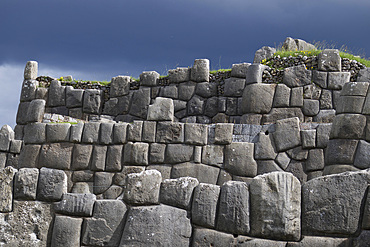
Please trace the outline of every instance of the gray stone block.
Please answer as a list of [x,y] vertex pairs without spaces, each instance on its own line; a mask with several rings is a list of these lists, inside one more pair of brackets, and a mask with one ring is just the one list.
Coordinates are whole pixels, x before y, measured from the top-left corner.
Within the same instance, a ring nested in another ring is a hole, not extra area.
[[144,119],[147,119],[147,115],[148,107],[150,103],[150,97],[151,93],[150,88],[142,88],[140,89],[135,91],[133,94],[131,101],[131,106],[129,112],[130,115]]
[[28,111],[30,103],[31,102],[20,102],[18,106],[18,109],[16,117],[16,123],[19,124],[26,124],[28,119],[27,118]]
[[159,163],[163,163],[165,158],[165,151],[166,145],[164,144],[155,143],[151,143],[150,145],[149,160],[151,164]]
[[121,164],[122,157],[123,145],[109,145],[108,148],[107,152],[106,159],[105,171],[113,172],[117,172],[121,171],[122,167],[122,162]]
[[182,83],[178,86],[179,98],[180,100],[189,101],[192,97],[193,96],[195,91],[196,83],[192,82],[185,82],[187,83]]
[[219,174],[218,179],[216,184],[220,186],[222,186],[224,183],[232,180],[232,176],[227,172],[226,171],[221,169]]
[[275,145],[277,149],[279,152],[287,150],[295,147],[301,144],[299,121],[300,120],[296,117],[294,118],[290,118],[276,121],[276,130],[274,134]]
[[363,108],[365,100],[365,97],[357,96],[341,96],[339,101],[338,102],[336,109],[337,114],[344,113],[357,113],[361,114],[363,112]]
[[204,113],[207,117],[214,117],[218,112],[218,97],[212,97],[208,99],[207,98],[205,106]]
[[98,145],[94,145],[93,150],[91,157],[91,160],[90,169],[94,171],[102,171],[105,169],[106,157],[107,150],[107,146]]
[[155,142],[156,134],[156,122],[154,121],[145,121],[143,122],[142,133],[142,138],[141,138],[143,142],[147,142],[151,143]]
[[38,162],[39,154],[41,147],[41,145],[25,145],[19,157],[19,162],[18,167],[21,168],[34,168],[38,167]]
[[313,70],[312,73],[312,79],[314,83],[322,88],[327,88],[327,72],[320,71],[316,70]]
[[71,124],[67,123],[49,123],[47,124],[46,125],[46,138],[47,142],[68,142],[70,139],[70,130]]
[[48,97],[48,88],[42,88],[40,87],[36,89],[35,98],[36,99],[42,99],[46,101],[47,103]]
[[277,154],[273,145],[272,135],[266,134],[262,132],[261,131],[258,135],[258,140],[255,144],[254,147],[254,157],[256,160],[261,159],[261,160],[270,159],[276,159],[274,158],[278,155]]
[[41,99],[35,99],[30,102],[26,118],[27,118],[27,122],[40,122],[43,120],[45,109],[45,104],[46,104],[45,100]]
[[262,60],[265,60],[270,58],[273,57],[273,56],[276,51],[276,49],[271,47],[265,46],[263,46],[263,47],[257,50],[255,54],[253,63],[261,63]]
[[184,127],[185,127],[185,143],[195,145],[203,145],[207,144],[208,130],[208,126],[203,124],[187,123],[186,123]]
[[128,94],[130,89],[130,77],[128,76],[116,76],[118,77],[114,77],[111,79],[110,88],[110,97],[116,97],[123,96]]
[[284,240],[291,240],[298,241],[301,236],[301,231],[300,227],[301,223],[301,185],[297,178],[288,173],[282,172],[275,172],[258,176],[251,181],[250,188],[250,195],[251,235],[256,237]]
[[355,238],[351,238],[353,239],[352,246],[357,247],[367,247],[369,246],[370,232],[370,231],[365,231],[363,230],[359,236]]
[[357,81],[360,82],[370,82],[370,69],[368,68],[363,68],[365,69],[360,69],[360,70],[358,74]]
[[370,168],[370,159],[368,158],[370,155],[370,145],[367,141],[361,140],[360,140],[358,144],[356,154],[355,152],[354,164],[357,168],[364,169]]
[[179,163],[186,162],[191,160],[193,156],[193,150],[194,150],[193,146],[181,144],[168,144],[166,149],[166,153],[165,158],[166,156],[166,162],[171,163]]
[[148,110],[148,114],[147,118],[148,120],[157,121],[173,121],[174,117],[174,104],[172,99],[167,98],[157,97],[152,105],[149,105]]
[[75,144],[74,147],[73,151],[71,169],[74,170],[81,170],[88,169],[90,162],[91,154],[92,156],[93,145],[87,145],[79,144]]
[[29,80],[33,80],[37,78],[38,70],[38,62],[36,61],[28,61],[26,64],[24,71],[24,79]]
[[249,204],[250,200],[249,193],[249,187],[247,183],[234,181],[230,181],[225,183],[221,187],[221,192],[219,202],[219,208],[217,218],[217,229],[225,232],[229,232],[235,234],[249,234],[250,228],[249,220],[250,218],[250,208]]
[[162,177],[162,182],[166,179],[170,179],[171,177],[171,175],[172,165],[162,164],[157,164],[153,165],[150,165],[146,167],[146,170],[156,170],[160,172]]
[[193,239],[191,247],[192,246],[196,247],[211,246],[234,246],[234,238],[232,234],[229,234],[217,231],[204,228],[200,228],[196,227],[193,232]]
[[148,143],[143,143],[139,142],[135,143],[129,142],[124,147],[124,162],[125,164],[138,165],[148,165],[148,161],[149,145]]
[[329,140],[329,136],[331,129],[332,124],[319,124],[316,130],[317,147],[321,148],[325,148],[326,147]]
[[48,106],[52,107],[59,106],[65,106],[65,98],[66,87],[61,85],[60,81],[54,80],[53,80],[50,85],[48,92]]
[[316,145],[316,130],[314,129],[312,130],[301,130],[301,132],[302,148],[314,148]]
[[46,124],[42,123],[31,123],[33,124],[29,124],[25,125],[24,130],[24,140],[25,144],[41,144],[45,142],[46,140]]
[[291,160],[288,155],[284,152],[278,154],[275,160],[278,165],[284,170],[286,169],[289,164]]
[[185,82],[190,81],[190,73],[191,69],[189,68],[183,68],[177,67],[179,68],[173,69],[168,71],[169,82],[176,83]]
[[130,209],[127,216],[127,221],[122,236],[120,246],[172,246],[176,247],[183,246],[189,246],[192,229],[190,221],[187,217],[187,211],[164,205],[157,205],[159,206],[139,207],[134,207]]
[[315,178],[320,177],[323,175],[323,171],[322,170],[318,170],[318,171],[307,172],[307,181],[311,180]]
[[113,142],[116,144],[122,144],[126,143],[126,136],[128,123],[116,123],[114,124],[113,133]]
[[43,167],[40,170],[40,171],[37,189],[37,199],[41,201],[57,201],[61,200],[63,194],[67,192],[67,176],[65,172],[61,170],[51,169]]
[[341,71],[341,58],[337,49],[324,49],[318,56],[318,70],[323,71]]
[[214,228],[216,221],[216,214],[217,206],[219,198],[220,191],[220,187],[216,185],[210,184],[201,183],[195,188],[193,197],[192,208],[192,222],[198,225],[210,228]]
[[305,170],[308,171],[313,171],[320,170],[324,169],[324,162],[325,162],[324,158],[324,154],[323,149],[312,149],[310,150],[309,150],[307,162],[306,160],[305,165]]
[[295,66],[287,68],[284,69],[283,83],[289,87],[299,87],[311,84],[311,71],[306,69],[306,65],[298,65],[300,66]]
[[102,195],[102,197],[105,199],[120,199],[122,198],[122,194],[124,189],[120,186],[115,185],[111,185]]
[[210,63],[208,59],[196,59],[194,62],[193,66],[191,69],[191,73],[190,78],[192,81],[199,82],[208,82],[209,80],[209,71]]
[[8,166],[8,167],[0,169],[0,186],[1,190],[0,191],[0,213],[7,213],[13,211],[13,193],[14,177],[17,172],[17,170],[10,166]]
[[314,116],[318,114],[320,109],[320,105],[318,100],[304,99],[303,102],[303,106],[302,111],[304,115],[309,116]]
[[140,75],[140,84],[144,86],[155,86],[157,85],[157,81],[159,78],[160,74],[158,72],[154,71],[146,71],[141,74]]
[[362,229],[366,229],[369,230],[370,228],[370,195],[368,192],[367,195],[365,199],[365,203],[363,211],[362,225]]
[[95,172],[94,176],[93,185],[93,190],[96,195],[104,193],[105,191],[109,189],[109,188],[112,184],[114,173],[104,172]]
[[74,216],[92,216],[94,203],[95,203],[96,197],[94,194],[83,194],[65,193],[67,194],[63,194],[62,199],[61,201],[54,204],[54,208],[55,212],[67,215]]
[[317,115],[313,117],[313,121],[317,123],[332,123],[334,118],[335,118],[336,111],[333,109],[329,109],[331,110],[320,110],[318,114]]
[[36,198],[37,183],[39,175],[39,170],[36,168],[22,168],[15,174],[14,183],[14,197],[15,199],[26,200],[35,200]]
[[68,246],[80,246],[80,236],[81,228],[83,220],[82,218],[74,218],[66,216],[58,215],[55,218],[51,242],[51,246],[59,247]]
[[292,88],[291,91],[290,106],[295,107],[302,107],[303,105],[303,87],[294,87],[296,88]]
[[291,89],[284,84],[279,84],[276,86],[276,90],[273,102],[273,107],[289,107],[290,101],[290,99]]
[[271,112],[268,114],[264,114],[261,120],[261,124],[268,124],[275,123],[276,121],[294,117],[298,117],[299,121],[303,122],[304,120],[304,116],[301,110],[301,108],[272,108]]
[[250,246],[254,246],[273,247],[286,247],[287,242],[283,241],[278,241],[263,239],[253,238],[245,236],[238,236],[236,239],[237,245],[235,245],[239,247]]
[[[251,84],[246,86],[243,93],[241,107],[241,113],[269,113],[272,107],[274,96],[276,84],[268,84],[257,83]],[[260,99],[264,99],[263,101]]]
[[369,85],[369,82],[363,82],[359,81],[357,82],[349,82],[344,84],[341,92],[341,96],[366,96],[367,94],[368,89]]
[[82,233],[82,244],[90,246],[118,246],[120,241],[121,233],[123,231],[124,223],[124,216],[127,211],[127,207],[122,201],[118,200],[96,200],[94,208],[93,217],[85,219],[84,221]]
[[291,159],[297,160],[299,161],[306,160],[308,156],[308,150],[306,149],[302,149],[302,146],[299,146],[292,149],[287,150],[286,154],[287,153]]
[[248,69],[246,75],[246,84],[259,83],[263,82],[262,81],[262,76],[263,72],[267,67],[267,66],[260,64],[252,64],[248,66]]
[[11,140],[9,151],[10,153],[19,154],[20,154],[21,151],[23,147],[23,141],[21,140]]
[[93,180],[94,172],[89,170],[84,170],[80,171],[73,171],[72,178],[72,182],[93,182]]
[[37,87],[39,86],[39,82],[35,80],[25,80],[22,85],[20,100],[21,102],[26,101],[30,101],[35,99]]
[[235,175],[253,177],[257,174],[257,164],[253,157],[254,151],[254,143],[238,142],[240,143],[232,143],[225,147],[225,169],[231,173]]
[[233,128],[233,124],[223,123],[219,123],[215,125],[215,127],[214,134],[215,132],[214,143],[217,144],[229,144],[232,142]]
[[67,86],[66,89],[66,106],[69,108],[78,107],[82,107],[84,91],[83,89],[75,89],[71,86]]
[[341,90],[345,83],[350,82],[350,72],[329,72],[328,75],[328,89],[337,90]]
[[114,123],[104,123],[104,122],[100,124],[100,143],[103,144],[112,144],[113,142],[113,131]]
[[[165,87],[160,88],[160,91],[159,96],[162,97],[166,98],[177,99],[178,97],[178,89],[176,85],[168,85]],[[152,97],[153,99],[153,96]]]
[[222,167],[224,162],[224,146],[218,145],[207,145],[203,147],[201,162],[204,164],[211,165],[215,166]]
[[15,135],[15,134],[12,128],[8,125],[3,125],[0,131],[0,151],[4,151],[8,152],[10,148],[11,141],[14,139]]
[[328,166],[325,166],[323,170],[323,176],[329,175],[338,174],[346,172],[360,171],[352,165],[332,165]]
[[285,170],[285,172],[288,172],[294,175],[300,182],[302,184],[307,181],[307,175],[304,170],[304,163],[303,161],[299,161],[291,160],[291,161],[288,166]]
[[370,179],[369,172],[362,171],[360,172],[354,172],[322,177],[311,180],[302,185],[302,226],[303,234],[309,233],[317,235],[326,234],[339,235],[348,235],[353,234],[357,231],[360,219],[361,203],[365,195]]
[[203,114],[203,110],[205,105],[205,100],[202,98],[196,95],[194,95],[188,102],[188,114],[191,115],[201,115]]
[[357,147],[358,142],[357,140],[343,139],[333,139],[328,142],[328,145],[325,154],[325,162],[327,165],[336,164],[353,164],[355,152]]
[[323,90],[321,95],[320,102],[320,109],[331,109],[333,108],[332,93],[330,90]]
[[159,122],[157,125],[156,142],[163,143],[182,143],[184,140],[184,123],[172,122]]
[[242,96],[246,81],[245,79],[233,78],[229,78],[225,80],[224,89],[224,96],[238,97]]
[[191,201],[193,193],[194,188],[200,184],[196,178],[186,177],[182,177],[177,179],[168,179],[164,180],[161,184],[160,191],[160,202],[168,205],[180,208],[187,210],[191,210]]
[[103,93],[101,90],[95,89],[86,89],[84,94],[83,101],[83,108],[82,108],[84,113],[99,114],[100,114],[102,110],[103,100]]
[[124,195],[124,199],[128,204],[133,205],[144,205],[159,204],[159,198],[160,188],[162,180],[160,171],[154,170],[147,170],[140,173],[132,173],[127,175],[125,188]]
[[145,167],[139,166],[124,166],[121,172],[118,172],[114,174],[113,181],[114,184],[123,187],[126,185],[126,179],[128,174],[133,173],[139,173],[144,171],[145,169]]
[[64,170],[69,170],[71,166],[72,158],[72,153],[73,147],[74,145],[70,143],[53,143],[49,144],[43,144],[40,153],[39,163],[39,167],[45,167]]
[[258,160],[257,163],[257,175],[259,175],[267,173],[279,171],[283,171],[283,169],[273,160]]
[[360,139],[364,137],[365,133],[366,122],[366,118],[364,115],[356,114],[341,114],[339,115],[338,115],[334,118],[330,135],[330,138],[356,139]]
[[82,138],[82,142],[85,143],[95,143],[93,144],[99,143],[100,124],[99,122],[86,122],[84,125]]
[[241,78],[245,79],[248,69],[248,67],[252,64],[248,63],[241,63],[239,64],[234,64],[232,65],[231,76],[234,77]]
[[219,175],[220,169],[215,167],[209,166],[203,164],[193,163],[188,162],[186,163],[178,164],[173,166],[171,174],[171,178],[190,177],[196,178],[200,183],[216,184]]
[[324,247],[325,246],[339,246],[348,247],[352,246],[348,238],[335,238],[329,237],[309,236],[304,236],[302,240],[299,242],[288,242],[286,246],[287,247],[303,247],[320,246]]
[[82,135],[84,127],[84,123],[80,123],[82,122],[75,124],[71,125],[70,130],[70,137],[69,141],[74,143],[78,143],[81,142],[82,138]]

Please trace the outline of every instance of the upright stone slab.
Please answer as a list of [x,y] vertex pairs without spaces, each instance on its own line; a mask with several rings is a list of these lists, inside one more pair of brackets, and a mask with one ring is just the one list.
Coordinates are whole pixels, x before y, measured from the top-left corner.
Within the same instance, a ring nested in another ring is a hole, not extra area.
[[27,144],[41,144],[45,142],[46,140],[46,124],[44,123],[34,123],[30,124],[27,124],[24,128],[24,143]]
[[263,82],[262,81],[262,75],[267,66],[261,64],[255,63],[257,64],[251,64],[248,68],[246,75],[246,84],[259,83]]
[[46,125],[46,136],[47,142],[68,142],[70,139],[70,130],[71,124],[67,123],[49,123],[47,124]]
[[37,78],[38,70],[38,62],[36,61],[28,61],[26,64],[24,71],[24,79],[27,80],[33,80]]
[[183,82],[190,81],[190,73],[191,69],[189,68],[182,68],[178,67],[178,68],[171,70],[168,71],[169,81],[174,83],[178,83]]
[[281,240],[291,240],[298,241],[301,236],[301,186],[299,180],[289,173],[281,172],[275,172],[255,177],[250,184],[251,216],[251,235],[263,238],[267,238]]
[[41,122],[44,116],[45,110],[46,101],[42,99],[35,99],[30,102],[26,117],[28,122]]
[[229,232],[235,234],[242,234],[246,235],[249,234],[250,228],[249,220],[250,216],[249,199],[249,187],[247,183],[235,181],[228,181],[221,186],[221,190],[219,206],[218,214],[217,219],[217,229],[225,232]]
[[129,87],[130,85],[130,77],[128,76],[116,76],[118,77],[114,77],[111,79],[110,88],[110,97],[116,97],[123,96],[128,94],[130,89]]
[[125,247],[134,246],[171,246],[176,247],[185,246],[189,246],[190,237],[192,232],[190,221],[187,217],[187,211],[164,205],[157,205],[159,206],[139,207],[134,207],[129,210],[126,223],[119,246]]
[[113,140],[113,130],[114,124],[112,123],[101,123],[100,126],[100,143],[103,144],[112,144]]
[[191,69],[191,74],[190,78],[192,81],[199,82],[208,82],[209,80],[209,69],[210,63],[208,59],[196,59],[192,68]]
[[268,59],[272,57],[276,51],[276,49],[271,47],[265,46],[263,46],[263,47],[256,51],[254,58],[253,64],[254,63],[259,63],[263,60],[264,60]]
[[22,168],[16,173],[15,177],[14,188],[14,195],[15,199],[28,200],[35,200],[36,198],[37,183],[39,175],[39,169],[35,168]]
[[149,144],[147,143],[135,142],[137,143],[128,142],[124,147],[124,151],[123,160],[125,164],[138,165],[148,165]]
[[318,56],[318,70],[323,71],[341,71],[341,58],[337,49],[325,49],[325,50],[321,52]]
[[274,133],[275,146],[279,152],[287,150],[295,147],[301,144],[300,130],[299,123],[299,119],[296,117],[292,118],[290,118],[281,120],[277,120],[276,125],[276,130]]
[[157,81],[159,78],[160,74],[158,72],[154,71],[144,71],[140,76],[140,84],[144,86],[155,86],[157,85]]
[[4,213],[11,212],[13,209],[13,183],[14,177],[17,171],[17,170],[12,167],[8,167],[0,169],[0,189],[1,187],[0,194],[0,213]]
[[223,95],[225,96],[238,97],[242,96],[245,85],[245,79],[231,78],[229,78],[225,80],[225,84],[224,88],[225,91]]
[[148,114],[147,118],[148,120],[159,121],[173,121],[174,115],[174,107],[173,100],[167,98],[157,97],[152,105],[149,105],[148,110]]
[[13,140],[15,136],[15,134],[12,128],[8,125],[3,125],[0,131],[0,151],[9,151],[11,140]]
[[148,107],[150,103],[150,97],[151,93],[150,88],[142,88],[140,89],[135,91],[133,94],[131,101],[131,106],[129,112],[129,114],[146,120],[147,116]]
[[72,160],[71,167],[72,170],[81,170],[88,169],[93,148],[93,145],[75,144],[73,150]]
[[276,84],[269,84],[255,83],[246,86],[243,93],[241,107],[241,113],[257,113],[261,114],[265,113],[269,113],[272,107],[274,96]]
[[370,179],[370,175],[369,171],[360,171],[320,177],[309,181],[302,185],[302,230],[303,234],[316,235],[352,235],[358,230],[361,212],[361,207]]
[[254,153],[254,143],[238,142],[240,143],[232,143],[225,147],[225,169],[231,173],[235,175],[253,177],[257,174],[257,164],[253,157]]
[[254,158],[257,159],[263,159],[261,160],[270,159],[275,159],[277,155],[277,154],[273,145],[272,135],[267,135],[261,131],[258,135],[258,142],[255,143],[254,148]]
[[66,88],[65,86],[61,86],[61,82],[56,80],[53,80],[50,85],[48,92],[48,104],[50,107],[63,106],[65,105],[65,96]]
[[69,108],[78,107],[82,107],[83,102],[84,90],[82,89],[75,89],[71,86],[67,86],[66,89],[66,106]]
[[106,158],[105,170],[111,172],[117,172],[121,171],[122,165],[122,157],[123,145],[109,145],[108,148]]
[[67,192],[67,176],[64,171],[60,170],[45,168],[44,167],[40,169],[40,173],[38,182],[37,191],[37,199],[41,201],[57,201],[61,200],[63,194]]
[[195,188],[193,197],[192,208],[192,222],[198,225],[203,226],[210,228],[214,228],[216,221],[216,213],[218,201],[219,200],[220,188],[219,186],[210,184],[201,183]]
[[80,246],[80,237],[81,227],[83,219],[81,218],[74,218],[66,216],[59,215],[55,217],[55,219],[53,229],[51,244],[51,246],[55,247],[76,246]]
[[328,145],[325,154],[325,163],[326,165],[347,164],[353,164],[356,148],[357,148],[358,140],[342,139],[333,139],[328,142]]
[[102,110],[103,100],[103,93],[101,90],[95,89],[86,89],[84,94],[83,107],[83,109],[82,107],[84,113],[96,114],[100,114]]
[[39,154],[41,147],[41,145],[32,145],[28,144],[30,145],[25,145],[19,157],[19,161],[18,166],[20,168],[34,168],[38,167],[38,162]]

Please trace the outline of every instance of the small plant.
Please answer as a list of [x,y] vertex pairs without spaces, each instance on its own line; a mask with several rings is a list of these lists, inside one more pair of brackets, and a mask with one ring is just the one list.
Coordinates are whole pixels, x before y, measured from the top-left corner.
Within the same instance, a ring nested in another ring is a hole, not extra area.
[[230,69],[220,69],[218,70],[213,70],[208,73],[213,74],[217,74],[219,72],[229,72],[232,70]]

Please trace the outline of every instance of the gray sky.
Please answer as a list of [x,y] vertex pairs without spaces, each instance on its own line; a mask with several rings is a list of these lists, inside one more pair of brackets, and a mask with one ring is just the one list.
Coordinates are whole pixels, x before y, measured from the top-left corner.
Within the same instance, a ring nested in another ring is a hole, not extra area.
[[211,63],[211,69],[230,68],[233,63],[252,62],[255,51],[265,45],[276,47],[288,36],[309,41],[325,41],[338,47],[344,45],[357,54],[370,57],[370,1],[366,0],[345,1],[341,0],[280,0],[251,1],[245,0],[159,0],[155,1],[143,0],[122,1],[114,0],[39,0],[27,1],[13,0],[0,2],[0,84],[3,90],[0,91],[0,125],[8,124],[14,127],[24,66],[28,60],[35,60],[39,62],[39,75],[47,75],[58,77],[71,74],[75,79],[94,80],[109,80],[116,75],[130,75],[137,78],[142,71],[155,70],[162,74],[167,74],[167,70],[182,66],[192,66],[195,58],[208,58]]

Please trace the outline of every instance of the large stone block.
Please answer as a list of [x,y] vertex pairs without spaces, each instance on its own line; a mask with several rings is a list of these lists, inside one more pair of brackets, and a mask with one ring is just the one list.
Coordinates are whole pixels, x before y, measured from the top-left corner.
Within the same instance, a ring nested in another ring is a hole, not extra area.
[[39,170],[36,168],[22,168],[15,174],[14,185],[14,195],[15,199],[28,200],[35,200],[36,198],[37,183],[39,175]]
[[37,78],[38,70],[38,62],[36,61],[28,61],[26,64],[24,71],[24,79],[27,80],[33,80]]
[[108,190],[112,184],[113,178],[115,174],[114,173],[102,172],[95,172],[94,176],[94,180],[93,185],[94,194],[101,194]]
[[208,126],[203,124],[187,123],[185,125],[185,143],[195,145],[205,145],[207,144],[208,136]]
[[357,139],[361,139],[365,136],[366,118],[364,115],[356,114],[340,114],[335,117],[333,122],[331,131],[330,136],[330,138]]
[[16,122],[19,126],[19,124],[23,125],[27,123],[28,119],[27,118],[28,111],[30,103],[31,102],[20,102],[18,106],[18,109],[16,117]]
[[280,167],[284,167],[283,165],[279,166],[274,160],[258,160],[257,163],[257,175],[259,175],[272,172],[278,171],[282,171],[284,170]]
[[130,77],[128,76],[116,76],[118,77],[114,77],[111,79],[110,88],[110,97],[116,97],[123,96],[128,94],[130,89]]
[[148,107],[150,103],[150,97],[151,93],[150,88],[143,88],[134,92],[132,97],[130,111],[129,109],[129,114],[140,118],[145,119],[147,118],[147,113]]
[[309,150],[307,162],[306,160],[305,165],[305,170],[307,171],[311,171],[322,170],[324,167],[324,154],[323,149],[313,149]]
[[122,201],[118,200],[96,200],[94,208],[93,217],[85,219],[84,222],[82,232],[82,244],[90,246],[118,246],[120,241],[121,233],[123,231],[124,223],[124,216],[127,211],[127,207]]
[[168,144],[166,149],[166,153],[165,157],[166,162],[171,163],[179,163],[186,162],[192,160],[193,156],[194,147],[189,145],[181,144]]
[[84,125],[82,138],[82,142],[85,143],[99,143],[100,124],[99,122],[86,122]]
[[255,143],[254,148],[254,158],[256,159],[260,159],[264,160],[269,159],[275,159],[277,155],[277,154],[273,145],[272,135],[266,134],[262,132],[261,131],[258,135],[258,141]]
[[261,124],[269,124],[274,123],[278,120],[280,120],[294,117],[298,117],[299,121],[303,122],[304,120],[304,116],[302,112],[301,108],[293,107],[295,108],[272,108],[271,112],[268,114],[264,114],[261,120]]
[[122,165],[122,155],[123,145],[109,145],[108,148],[106,157],[106,161],[105,170],[111,172],[117,172],[121,171]]
[[208,59],[196,59],[192,68],[191,69],[191,74],[190,78],[192,81],[199,82],[208,82],[209,80],[209,71],[210,63]]
[[61,106],[65,106],[65,96],[66,88],[65,86],[61,86],[61,82],[56,80],[53,80],[50,85],[48,92],[48,104],[50,107]]
[[368,91],[369,86],[369,82],[359,81],[357,82],[349,82],[344,84],[341,92],[341,96],[366,96]]
[[67,193],[62,195],[62,200],[59,202],[54,203],[54,208],[55,212],[67,215],[76,216],[92,216],[94,203],[95,203],[96,197],[94,194],[83,194]]
[[139,165],[148,165],[148,161],[149,145],[148,143],[143,143],[139,142],[135,143],[129,142],[124,147],[124,163],[126,164]]
[[188,108],[187,110],[189,115],[202,115],[203,113],[204,108],[205,104],[205,100],[202,98],[196,95],[194,95],[188,102]]
[[302,230],[303,234],[316,235],[349,235],[353,234],[358,230],[361,212],[361,207],[370,179],[370,175],[369,171],[361,171],[321,177],[309,181],[302,185]]
[[353,245],[351,245],[351,241],[347,238],[336,238],[328,237],[308,236],[304,236],[302,240],[299,242],[288,242],[286,246],[287,247],[307,247],[316,246],[318,247],[333,246],[349,247]]
[[191,69],[189,68],[182,68],[178,67],[178,68],[170,70],[168,72],[169,81],[175,83],[186,82],[190,80],[190,73]]
[[35,80],[25,80],[22,85],[20,100],[21,102],[26,101],[30,101],[35,99],[36,91],[39,84],[39,82]]
[[77,143],[81,142],[82,138],[82,135],[84,127],[84,123],[80,123],[82,122],[75,124],[71,125],[70,130],[70,142]]
[[235,181],[230,181],[225,183],[221,186],[221,190],[219,206],[217,220],[217,229],[222,231],[229,232],[235,234],[249,234],[250,229],[249,218],[250,220],[249,191],[249,187],[247,183]]
[[225,147],[225,169],[231,173],[235,175],[244,176],[254,177],[257,173],[257,164],[253,157],[254,153],[254,143],[239,142],[241,143],[232,143]]
[[299,121],[298,117],[294,117],[296,118],[290,118],[276,121],[276,130],[274,133],[275,146],[279,152],[287,150],[295,147],[301,144]]
[[340,90],[346,84],[344,83],[350,82],[350,72],[329,72],[328,75],[328,89],[336,90]]
[[74,170],[81,170],[88,169],[93,148],[93,145],[87,145],[79,144],[75,144],[73,151],[71,169]]
[[353,164],[355,152],[357,147],[358,142],[357,140],[341,139],[333,139],[328,142],[328,145],[325,154],[325,162],[327,165],[336,164]]
[[306,99],[304,99],[303,104],[303,106],[302,111],[304,115],[309,116],[314,116],[318,114],[320,110],[320,105],[318,100]]
[[52,143],[50,144],[44,144],[41,149],[39,163],[39,167],[45,167],[65,170],[69,170],[71,166],[72,158],[72,156],[73,144],[69,143]]
[[193,239],[191,247],[192,246],[196,247],[211,246],[234,246],[234,238],[232,234],[229,234],[217,231],[204,228],[200,228],[196,227],[193,232]]
[[42,99],[35,99],[30,102],[26,117],[28,122],[41,122],[44,116],[46,102]]
[[295,87],[291,89],[291,93],[290,104],[291,107],[302,107],[303,105],[304,94],[303,87]]
[[367,193],[367,195],[365,201],[363,214],[362,223],[362,229],[366,229],[369,230],[370,228],[370,193]]
[[146,71],[141,74],[140,75],[140,84],[144,86],[156,86],[157,84],[157,80],[159,79],[160,75],[158,72],[154,71]]
[[324,49],[318,56],[318,70],[323,71],[341,71],[341,58],[337,49]]
[[151,143],[150,145],[149,160],[151,164],[159,163],[163,163],[165,159],[165,151],[166,145],[164,144],[155,143]]
[[30,145],[25,145],[19,157],[19,161],[18,166],[20,168],[34,168],[38,167],[38,162],[39,154],[41,147],[41,145],[32,145],[28,144]]
[[273,57],[273,56],[276,51],[276,49],[271,47],[265,46],[263,46],[263,47],[257,50],[255,54],[253,63],[259,63],[263,60],[269,59],[269,58]]
[[100,114],[102,110],[103,100],[103,93],[101,90],[95,89],[86,89],[84,95],[83,104],[83,108],[82,108],[84,113],[99,114]]
[[46,125],[46,138],[47,142],[68,142],[70,139],[70,130],[71,124],[67,123],[49,123],[47,124]]
[[14,139],[15,135],[15,134],[12,128],[8,125],[3,125],[0,131],[0,151],[4,151],[8,152],[10,147],[11,141]]
[[173,121],[174,115],[174,107],[173,100],[168,98],[157,97],[152,105],[149,105],[148,110],[148,114],[147,118],[148,120],[159,121]]
[[58,215],[55,218],[53,229],[51,244],[51,246],[55,247],[74,246],[80,246],[80,236],[81,228],[83,220],[82,218],[74,218],[66,216]]
[[311,71],[306,69],[306,65],[298,65],[300,66],[295,66],[287,68],[284,69],[283,83],[289,87],[299,87],[311,84]]
[[182,246],[189,246],[190,238],[192,231],[190,220],[187,217],[187,211],[164,205],[157,205],[159,206],[139,207],[134,207],[130,209],[127,216],[127,221],[122,236],[120,246],[167,246],[179,247]]
[[284,84],[279,84],[276,86],[276,90],[273,102],[273,107],[289,107],[290,102],[290,98],[291,90],[289,87]]
[[216,213],[219,197],[220,191],[220,187],[216,185],[210,184],[201,183],[195,188],[193,197],[192,208],[192,222],[198,225],[203,226],[210,228],[214,228],[216,221]]
[[312,81],[316,84],[322,88],[327,88],[327,72],[320,71],[316,70],[313,70],[312,73]]
[[363,68],[365,69],[360,69],[360,70],[358,74],[357,81],[360,82],[370,82],[370,69],[368,68]]
[[31,123],[33,124],[29,124],[25,125],[24,130],[24,143],[27,144],[41,144],[45,142],[46,140],[46,124],[44,123]]
[[242,96],[246,81],[245,79],[233,78],[229,78],[225,80],[224,91],[224,96],[238,97]]
[[196,178],[186,177],[182,177],[177,179],[166,179],[161,183],[160,194],[160,202],[165,204],[184,209],[190,210],[191,206],[191,201],[193,193],[194,188],[200,184]]
[[200,82],[202,83],[197,83],[195,91],[195,93],[201,97],[206,98],[207,98],[218,95],[217,94],[217,84],[213,82]]
[[336,112],[337,114],[344,113],[357,113],[361,114],[363,112],[363,108],[365,100],[365,97],[359,96],[341,96],[336,108]]
[[65,172],[61,170],[51,169],[42,167],[40,171],[37,189],[37,199],[41,201],[57,201],[61,200],[63,194],[67,192],[67,176]]
[[178,87],[179,94],[179,98],[180,100],[189,101],[192,97],[193,96],[195,91],[196,83],[192,82],[188,82],[184,83],[181,83]]
[[106,123],[104,122],[100,124],[100,143],[103,144],[112,144],[113,142],[113,133],[114,123]]
[[202,156],[201,160],[204,164],[217,166],[219,167],[223,166],[224,156],[224,146],[218,145],[207,145],[203,147]]
[[320,109],[332,109],[333,107],[332,92],[329,90],[323,90],[321,95],[320,102]]
[[354,166],[358,167],[356,168],[365,169],[370,168],[370,158],[369,160],[370,154],[370,143],[366,141],[362,140],[360,140],[358,144],[357,149],[354,160]]
[[260,64],[251,64],[248,68],[246,75],[246,84],[259,83],[263,82],[262,81],[262,75],[267,66]]
[[17,172],[17,170],[10,166],[8,166],[8,167],[0,169],[0,189],[1,187],[0,194],[0,213],[4,213],[11,212],[13,209],[13,191],[14,177]]
[[128,123],[116,123],[114,124],[113,133],[113,143],[118,144],[122,144],[126,143],[126,139],[127,129]]
[[82,107],[84,91],[83,89],[75,89],[71,86],[67,86],[66,89],[66,106],[69,108],[78,107]]
[[195,178],[201,183],[203,183],[216,184],[219,175],[220,169],[215,167],[209,166],[202,164],[194,163],[186,162],[188,163],[184,163],[173,166],[171,174],[171,178],[176,178],[185,177],[187,176]]
[[246,86],[243,93],[241,108],[241,113],[269,113],[272,107],[276,84],[268,84],[256,83],[252,84]]
[[107,146],[99,145],[94,145],[92,154],[91,156],[90,169],[94,171],[102,171],[105,169],[106,157],[107,150]]
[[215,125],[214,134],[214,143],[217,144],[229,144],[232,142],[233,130],[233,124],[223,123],[218,123]]
[[316,130],[314,129],[310,129],[312,130],[301,130],[301,134],[302,148],[306,149],[307,148],[314,148],[316,145]]
[[289,173],[281,172],[275,172],[255,177],[250,184],[250,199],[251,231],[251,235],[259,237],[281,240],[290,240],[299,241],[301,234],[301,186],[299,180]]
[[248,63],[242,63],[238,64],[234,64],[232,65],[231,76],[234,77],[241,78],[245,79],[246,77],[247,71],[249,67],[252,64]]

